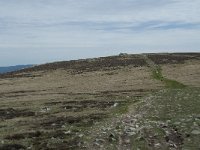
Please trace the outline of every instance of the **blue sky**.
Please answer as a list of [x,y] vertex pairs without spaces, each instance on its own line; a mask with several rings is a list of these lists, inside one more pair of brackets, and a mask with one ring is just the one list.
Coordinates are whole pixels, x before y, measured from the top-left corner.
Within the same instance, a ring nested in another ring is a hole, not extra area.
[[0,66],[20,64],[36,64],[54,61],[93,57],[112,55],[122,52],[133,53],[156,52],[170,52],[193,51],[200,52],[200,0],[0,0]]

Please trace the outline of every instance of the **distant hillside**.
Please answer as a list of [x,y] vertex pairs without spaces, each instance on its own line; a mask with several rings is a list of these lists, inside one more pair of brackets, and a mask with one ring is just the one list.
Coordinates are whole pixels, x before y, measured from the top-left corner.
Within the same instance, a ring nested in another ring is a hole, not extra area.
[[[21,77],[29,75],[29,73],[33,72],[44,71],[51,71],[59,69],[69,70],[74,74],[86,72],[99,71],[103,71],[116,69],[120,67],[133,66],[135,67],[148,66],[148,65],[142,54],[119,54],[121,55],[103,57],[86,59],[74,60],[66,61],[62,61],[37,65],[33,66],[33,67],[20,70],[19,69],[11,72],[8,72],[4,74],[0,74],[0,78]],[[188,60],[192,59],[195,60],[200,60],[200,53],[162,53],[158,54],[152,53],[148,53],[150,54],[144,54],[146,55],[153,61],[158,65],[167,64],[181,64]],[[26,67],[21,67],[24,68]]]
[[16,66],[12,66],[4,67],[0,67],[0,73],[5,73],[19,70],[33,66],[34,65],[18,65]]

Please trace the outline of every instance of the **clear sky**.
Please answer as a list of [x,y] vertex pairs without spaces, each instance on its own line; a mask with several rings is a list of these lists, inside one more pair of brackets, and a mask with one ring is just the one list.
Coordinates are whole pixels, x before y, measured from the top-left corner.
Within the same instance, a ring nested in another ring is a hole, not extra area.
[[103,56],[117,54],[121,52],[133,53],[154,52],[170,52],[193,51],[200,52],[200,0],[0,0],[0,66],[23,64],[35,64],[63,60]]

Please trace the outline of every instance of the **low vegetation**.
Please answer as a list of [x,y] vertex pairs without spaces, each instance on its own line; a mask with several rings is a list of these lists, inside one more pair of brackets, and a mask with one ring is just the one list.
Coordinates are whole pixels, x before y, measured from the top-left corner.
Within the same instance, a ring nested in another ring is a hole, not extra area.
[[191,85],[186,85],[179,81],[163,74],[163,65],[168,64],[164,67],[171,67],[175,65],[184,67],[185,61],[191,61],[191,65],[199,66],[199,54],[188,54],[160,54],[138,55],[122,55],[102,58],[52,63],[1,75],[0,76],[0,149],[7,150],[39,149],[43,150],[52,149],[50,150],[58,149],[62,150],[71,149],[138,149],[143,150],[150,149],[196,149],[200,148],[199,141],[200,136],[199,123],[199,101],[199,84],[197,87],[197,78],[193,77],[198,75],[198,69],[194,70],[186,79],[195,83],[195,87]]
[[168,88],[176,88],[181,89],[179,88],[183,88],[187,87],[183,84],[175,80],[170,79],[163,77],[162,73],[162,69],[159,67],[158,67],[152,71],[153,77],[153,78],[162,82],[164,82],[165,86]]

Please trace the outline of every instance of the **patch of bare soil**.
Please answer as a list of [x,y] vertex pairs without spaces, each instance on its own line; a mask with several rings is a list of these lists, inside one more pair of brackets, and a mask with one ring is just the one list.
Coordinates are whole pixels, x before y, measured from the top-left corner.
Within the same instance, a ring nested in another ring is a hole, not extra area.
[[27,148],[22,145],[18,144],[5,144],[1,146],[0,145],[0,149],[3,150],[24,150]]
[[10,140],[19,140],[29,138],[36,138],[41,136],[43,134],[39,131],[35,131],[37,132],[32,132],[20,133],[9,135],[5,137],[5,139]]
[[180,133],[176,127],[174,127],[170,129],[168,135],[165,136],[165,138],[166,142],[170,143],[174,143],[175,145],[170,144],[172,145],[169,146],[174,147],[176,145],[176,148],[181,148],[182,144],[183,146],[184,139],[183,135]]
[[[68,149],[75,149],[80,148],[81,145],[83,145],[81,138],[78,136],[79,132],[80,131],[75,130],[69,131],[71,132],[65,132],[67,131],[63,130],[57,129],[59,130],[50,130],[43,132],[38,131],[32,132],[19,133],[7,136],[4,139],[12,141],[16,141],[20,142],[20,140],[26,140],[31,141],[31,144],[27,147],[21,145],[15,144],[8,144],[2,145],[2,149],[8,150],[12,149],[16,150],[20,149],[35,149],[50,150],[48,149],[54,150],[59,149],[63,150]],[[0,148],[1,150],[1,146]]]
[[79,117],[71,116],[66,116],[56,117],[48,118],[41,123],[40,126],[41,126],[46,129],[50,129],[54,128],[55,129],[62,128],[62,126],[67,125],[72,125],[79,126],[88,127],[93,125],[95,121],[99,121],[107,116],[108,115],[101,113],[97,113],[99,114],[92,114],[84,116],[77,116]]
[[0,119],[10,119],[18,117],[28,117],[33,116],[36,114],[34,112],[26,110],[19,110],[11,108],[6,108],[8,109],[0,109]]

